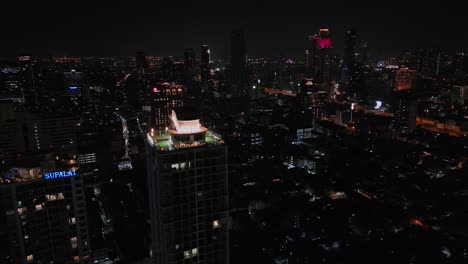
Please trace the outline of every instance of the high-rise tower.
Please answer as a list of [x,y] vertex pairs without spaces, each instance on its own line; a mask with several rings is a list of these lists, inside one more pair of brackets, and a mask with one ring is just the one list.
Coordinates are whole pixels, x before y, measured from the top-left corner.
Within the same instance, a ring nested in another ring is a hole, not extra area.
[[2,225],[0,229],[0,237],[2,241],[7,242],[0,255],[0,263],[90,263],[89,242],[86,213],[86,207],[82,179],[76,164],[76,160],[58,161],[49,153],[41,156],[37,155],[17,162],[0,175],[0,221]]
[[357,37],[356,30],[354,29],[350,29],[346,31],[345,38],[345,46],[344,63],[346,67],[352,67],[356,62],[356,49]]
[[201,56],[200,66],[201,74],[201,81],[204,82],[208,81],[210,74],[210,69],[209,65],[210,61],[210,50],[207,45],[202,45]]
[[201,125],[198,117],[192,111],[184,109],[177,109],[171,113],[171,125],[166,134],[161,136],[157,133],[149,133],[147,137],[148,161],[147,166],[149,202],[152,232],[152,254],[154,263],[228,263],[228,254],[227,211],[228,207],[227,190],[227,149],[220,137]]
[[243,93],[246,85],[246,60],[245,41],[244,34],[243,30],[236,30],[231,32],[231,56],[230,60],[231,76],[231,80],[233,87],[234,85],[237,93]]
[[328,28],[321,28],[318,34],[310,37],[312,44],[311,50],[309,50],[309,54],[311,62],[310,75],[312,75],[316,83],[322,85],[328,85],[332,82],[333,74],[334,74],[333,67],[333,51],[332,40],[330,32]]
[[195,67],[196,63],[195,58],[195,53],[193,49],[194,48],[186,48],[184,52],[184,84],[188,87],[189,91],[193,84],[193,80],[195,75]]

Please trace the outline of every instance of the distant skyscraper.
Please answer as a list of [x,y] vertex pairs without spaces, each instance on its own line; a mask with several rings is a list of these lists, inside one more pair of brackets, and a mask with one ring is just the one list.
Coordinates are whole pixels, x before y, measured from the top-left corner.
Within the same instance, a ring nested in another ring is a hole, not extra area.
[[466,76],[468,72],[468,54],[467,54],[463,52],[459,52],[455,55],[454,62],[454,67],[455,67],[453,75],[454,80],[456,84],[460,85],[464,85],[466,82],[465,83]]
[[193,79],[195,75],[195,68],[196,62],[195,57],[195,53],[193,48],[186,48],[184,52],[184,84],[186,85],[190,85],[193,83]]
[[33,60],[31,56],[20,56],[18,59],[20,70],[22,74],[22,87],[23,91],[24,103],[27,107],[33,110],[39,108],[38,84],[39,80],[38,79],[38,71],[37,62]]
[[56,161],[52,155],[41,155],[45,158],[35,156],[29,160],[22,160],[0,175],[0,222],[5,233],[0,231],[1,239],[7,242],[7,255],[1,254],[0,263],[89,263],[89,240],[87,226],[86,207],[82,180],[76,165],[76,160],[69,160],[60,165],[61,161]]
[[245,41],[244,34],[243,30],[236,30],[231,32],[231,56],[230,60],[231,78],[232,83],[238,91],[235,92],[239,93],[244,93],[246,82],[246,58]]
[[352,67],[356,62],[356,52],[357,34],[355,29],[350,29],[346,31],[345,38],[345,46],[344,63],[346,67]]
[[148,134],[147,140],[148,156],[148,187],[151,222],[152,249],[153,263],[160,264],[187,263],[229,263],[228,250],[228,233],[227,161],[227,149],[222,140],[218,136],[201,125],[198,116],[192,111],[177,109],[170,114],[172,124],[165,136],[157,136],[158,132]]
[[310,39],[312,42],[312,50],[311,54],[312,60],[312,64],[311,73],[314,77],[315,83],[323,85],[329,85],[332,81],[334,70],[333,56],[332,52],[333,52],[332,40],[330,32],[328,28],[321,28],[318,34],[310,37]]
[[201,81],[204,82],[208,81],[210,77],[210,69],[209,65],[210,61],[210,50],[207,45],[202,45],[201,56],[200,66],[201,74]]
[[170,125],[170,121],[171,109],[183,106],[183,102],[184,86],[180,84],[176,83],[169,83],[158,83],[152,87],[151,100],[151,119],[150,123],[152,128],[153,128],[157,131],[164,131],[164,129]]

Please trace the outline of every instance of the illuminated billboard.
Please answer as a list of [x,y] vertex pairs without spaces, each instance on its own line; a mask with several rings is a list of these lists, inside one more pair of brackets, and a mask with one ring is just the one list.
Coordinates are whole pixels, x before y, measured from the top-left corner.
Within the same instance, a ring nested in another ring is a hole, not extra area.
[[48,180],[53,179],[71,177],[76,176],[76,170],[70,170],[66,171],[56,171],[48,172],[44,174],[44,179]]

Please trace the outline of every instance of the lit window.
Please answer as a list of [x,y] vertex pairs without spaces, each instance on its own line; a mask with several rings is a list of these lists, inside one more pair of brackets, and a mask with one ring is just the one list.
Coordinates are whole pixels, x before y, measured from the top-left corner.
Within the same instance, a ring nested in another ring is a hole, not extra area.
[[43,205],[41,204],[37,204],[36,206],[35,204],[35,209],[36,211],[41,210],[43,209]]
[[190,258],[190,251],[184,251],[184,258],[186,259]]
[[213,228],[219,228],[220,226],[220,224],[218,220],[214,220],[213,223]]
[[27,212],[27,208],[26,207],[22,207],[17,209],[19,215],[21,216]]
[[194,256],[198,255],[198,248],[194,248],[193,250],[192,248],[191,254],[192,252],[192,256]]
[[73,217],[69,219],[70,224],[76,224],[76,220],[75,217]]
[[32,262],[34,260],[33,255],[28,255],[26,259],[28,263]]
[[55,195],[45,195],[47,200],[50,201],[56,200],[57,198],[57,196]]
[[77,237],[73,237],[72,236],[71,241],[72,248],[77,248]]

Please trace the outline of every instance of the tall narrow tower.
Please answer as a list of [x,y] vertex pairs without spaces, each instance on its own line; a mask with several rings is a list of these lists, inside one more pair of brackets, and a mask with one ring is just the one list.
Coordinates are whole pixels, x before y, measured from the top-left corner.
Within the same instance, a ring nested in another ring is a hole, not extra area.
[[245,41],[244,34],[243,30],[234,30],[231,34],[231,56],[230,61],[231,75],[231,79],[232,85],[234,85],[237,90],[236,93],[243,93],[245,88],[246,82],[246,60]]
[[209,62],[210,64],[210,50],[207,45],[202,45],[201,56],[200,66],[201,74],[201,81],[204,82],[208,81],[210,73]]

